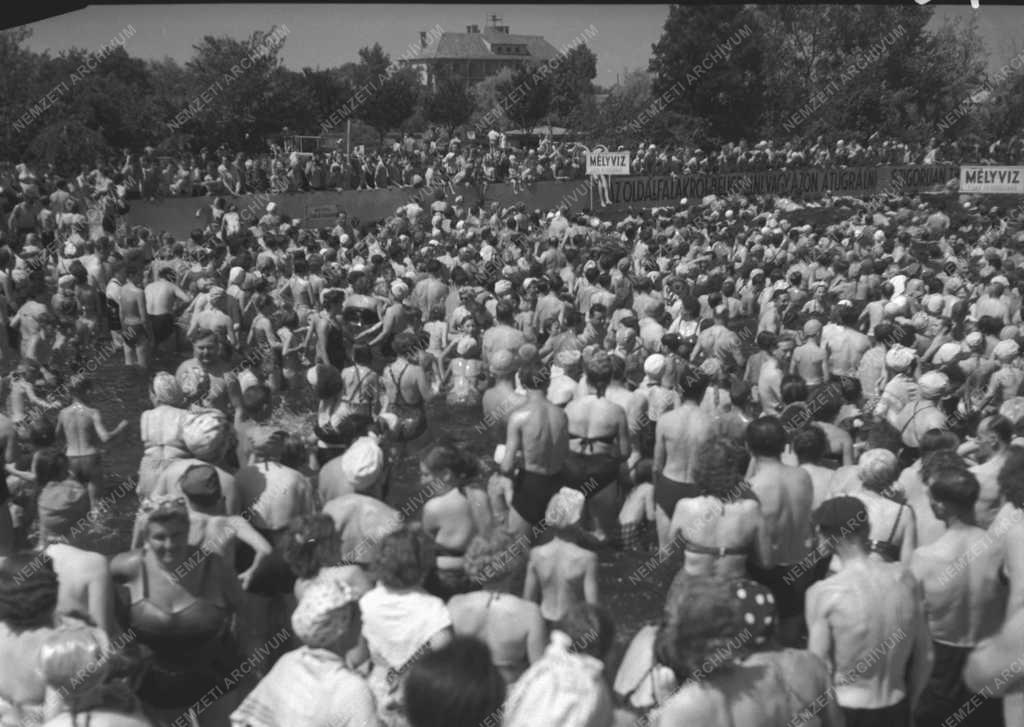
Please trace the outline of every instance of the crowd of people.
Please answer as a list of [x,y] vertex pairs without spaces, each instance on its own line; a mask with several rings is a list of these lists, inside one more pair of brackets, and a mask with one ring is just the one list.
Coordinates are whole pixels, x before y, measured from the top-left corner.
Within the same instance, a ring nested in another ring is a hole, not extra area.
[[[262,153],[236,152],[224,145],[192,154],[166,154],[148,146],[141,154],[125,150],[121,157],[97,158],[92,165],[83,164],[78,170],[32,169],[30,164],[6,164],[0,171],[0,194],[7,198],[7,216],[21,187],[37,185],[48,194],[57,190],[62,181],[81,203],[115,193],[125,200],[185,196],[236,196],[264,192],[286,193],[380,189],[482,187],[492,183],[510,183],[522,191],[538,181],[573,180],[586,178],[586,145],[542,135],[536,148],[518,148],[502,133],[494,131],[475,139],[445,138],[431,131],[417,137],[407,135],[375,150],[299,152],[290,138]],[[755,171],[786,168],[956,163],[1014,164],[1024,158],[1024,140],[1016,137],[987,145],[938,139],[913,144],[873,137],[864,141],[838,139],[833,142],[820,137],[802,143],[769,141],[729,143],[716,150],[684,145],[639,144],[635,147],[618,146],[617,151],[629,151],[632,174],[654,176]]]
[[[8,405],[0,427],[7,480],[0,523],[0,682],[0,725],[518,727],[700,724],[709,727],[1024,725],[1024,365],[1021,358],[1024,232],[1013,212],[946,197],[888,196],[835,209],[828,223],[802,221],[798,205],[766,197],[713,197],[602,219],[599,213],[468,205],[442,190],[358,229],[342,214],[333,230],[302,231],[272,203],[252,227],[221,217],[182,240],[158,231],[111,225],[93,236],[85,219],[64,219],[59,195],[46,202],[27,179],[0,252],[0,343]],[[95,391],[97,361],[115,353],[117,371],[146,389],[151,406],[137,422],[143,449],[137,472],[107,472],[102,452],[136,422],[105,423]],[[644,581],[669,582],[661,617],[626,634],[608,596]],[[139,501],[133,530],[113,559],[92,550],[87,525],[120,501]],[[476,415],[488,455],[479,457],[446,430],[456,411]],[[642,562],[616,584],[603,566],[616,550]]]

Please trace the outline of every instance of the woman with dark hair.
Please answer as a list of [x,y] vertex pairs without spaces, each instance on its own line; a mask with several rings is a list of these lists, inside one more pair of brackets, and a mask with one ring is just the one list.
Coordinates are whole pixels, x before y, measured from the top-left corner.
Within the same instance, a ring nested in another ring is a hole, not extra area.
[[414,335],[406,333],[400,333],[395,336],[392,346],[398,358],[386,367],[382,373],[386,399],[384,409],[397,417],[397,423],[394,427],[395,437],[402,442],[410,442],[419,438],[427,431],[428,425],[425,406],[433,397],[434,393],[428,384],[425,372],[419,364],[419,345]]
[[595,352],[585,362],[586,379],[592,393],[576,398],[567,405],[565,410],[568,419],[569,453],[564,470],[568,485],[583,492],[588,500],[595,538],[602,540],[614,534],[617,524],[620,495],[618,484],[621,470],[631,451],[628,425],[625,410],[605,398],[605,391],[611,380],[611,358],[603,352]]
[[406,527],[383,537],[375,554],[372,570],[377,579],[377,586],[359,600],[363,618],[363,633],[373,664],[369,677],[369,683],[377,700],[378,714],[382,722],[390,727],[404,723],[401,696],[405,674],[414,663],[428,652],[444,647],[451,640],[451,621],[443,600],[424,592],[423,585],[435,560],[431,539],[420,529]]
[[424,492],[434,493],[424,505],[421,520],[425,532],[433,538],[437,561],[426,583],[426,590],[446,601],[452,596],[474,589],[464,569],[464,554],[469,543],[476,534],[488,532],[492,527],[493,519],[486,490],[478,485],[483,474],[479,461],[462,451],[452,443],[444,442],[433,447],[422,460],[420,466],[420,481]]
[[527,551],[520,541],[504,530],[496,529],[474,537],[465,554],[465,572],[470,580],[481,587],[480,591],[452,596],[447,605],[455,635],[478,637],[490,647],[492,662],[508,684],[512,683],[535,661],[542,655],[547,642],[548,631],[537,605],[512,593],[513,587],[522,577],[526,568]]
[[669,541],[678,544],[683,553],[684,561],[678,577],[713,575],[725,577],[744,577],[748,558],[767,566],[771,555],[771,543],[765,526],[760,504],[743,477],[745,453],[727,442],[713,440],[703,448],[695,470],[695,478],[699,493],[698,497],[682,499],[677,503],[669,529]]
[[[239,648],[232,627],[233,617],[242,605],[242,592],[237,577],[218,556],[189,545],[190,515],[184,498],[169,496],[143,501],[140,511],[146,539],[142,548],[115,556],[110,567],[114,580],[124,585],[122,609],[123,627],[152,652],[152,659],[138,690],[139,698],[161,718],[173,720],[186,713],[200,725],[221,726],[241,699],[241,682],[229,678],[240,662]],[[196,710],[200,701],[213,688],[226,692],[203,711]]]
[[821,659],[804,650],[789,649],[773,650],[772,635],[777,620],[771,591],[753,581],[695,576],[673,586],[666,607],[666,619],[655,637],[654,652],[656,663],[670,668],[679,687],[661,703],[656,723],[659,727],[698,723],[703,727],[786,727],[796,724],[818,727],[833,727],[842,723],[827,666]]
[[317,580],[330,579],[343,583],[350,582],[354,578],[369,591],[370,581],[363,569],[357,566],[343,564],[341,537],[332,518],[324,513],[295,518],[289,526],[288,535],[283,548],[282,557],[296,578],[294,593],[296,599],[301,600],[308,586]]
[[52,560],[43,553],[19,552],[0,560],[0,652],[9,658],[0,659],[0,724],[4,727],[22,727],[28,724],[42,724],[46,687],[44,675],[30,665],[37,664],[41,650],[49,637],[63,629],[81,623],[73,618],[56,614],[59,588]]
[[487,646],[474,637],[456,637],[449,644],[420,658],[413,664],[405,681],[404,696],[410,727],[479,727],[500,718],[506,691],[505,682],[498,670],[491,662],[491,655]]

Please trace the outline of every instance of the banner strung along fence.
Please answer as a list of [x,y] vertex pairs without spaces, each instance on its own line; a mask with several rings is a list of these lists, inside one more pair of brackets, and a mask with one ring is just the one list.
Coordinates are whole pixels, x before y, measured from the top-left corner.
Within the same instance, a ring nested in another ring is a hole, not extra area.
[[[899,190],[900,194],[933,190],[960,178],[959,167],[950,165],[912,165],[842,168],[814,168],[719,174],[698,174],[673,177],[613,176],[608,178],[608,204],[600,212],[614,214],[628,207],[652,207],[676,204],[683,198],[697,199],[712,194],[766,194],[816,199],[830,193],[835,196],[867,196]],[[240,209],[253,210],[257,220],[268,202],[275,202],[282,213],[302,220],[302,227],[332,226],[338,212],[345,211],[349,217],[365,221],[376,221],[394,213],[396,208],[414,199],[427,206],[433,198],[429,191],[409,189],[376,190],[247,195],[229,200]],[[576,192],[585,180],[537,182],[526,190],[518,191],[508,184],[490,184],[485,192],[480,188],[456,188],[456,194],[463,196],[467,203],[488,204],[495,202],[504,207],[524,202],[528,209],[549,209],[565,203],[573,212],[589,207],[589,194]],[[129,226],[139,225],[184,238],[200,222],[195,211],[210,204],[211,198],[176,197],[152,201],[132,200],[126,218]]]

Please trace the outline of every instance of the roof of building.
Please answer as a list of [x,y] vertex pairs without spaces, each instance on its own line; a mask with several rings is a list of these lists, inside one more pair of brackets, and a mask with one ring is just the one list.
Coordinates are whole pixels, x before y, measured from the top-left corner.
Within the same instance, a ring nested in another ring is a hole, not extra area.
[[[541,36],[510,34],[486,29],[478,33],[456,33],[446,32],[431,40],[427,47],[409,61],[413,63],[419,60],[455,59],[465,59],[469,60],[515,58],[543,61],[549,60],[557,55],[558,50]],[[515,52],[499,52],[504,47],[516,47]],[[525,53],[518,49],[524,49]]]

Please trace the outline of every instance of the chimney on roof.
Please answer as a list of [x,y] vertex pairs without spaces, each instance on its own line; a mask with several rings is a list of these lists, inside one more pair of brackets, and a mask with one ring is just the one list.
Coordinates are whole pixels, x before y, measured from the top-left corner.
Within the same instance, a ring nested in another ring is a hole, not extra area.
[[424,30],[419,32],[421,48],[426,48],[427,44],[427,34]]
[[467,25],[466,28],[466,34],[480,34],[479,26],[475,25]]
[[510,30],[509,26],[496,26],[495,29],[498,33],[500,33],[508,35]]

